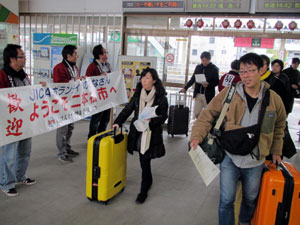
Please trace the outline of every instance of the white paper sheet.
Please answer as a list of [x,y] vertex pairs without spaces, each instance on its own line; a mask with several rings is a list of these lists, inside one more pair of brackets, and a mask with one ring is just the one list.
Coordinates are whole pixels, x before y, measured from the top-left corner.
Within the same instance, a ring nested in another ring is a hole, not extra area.
[[213,163],[200,147],[201,146],[197,146],[196,150],[191,149],[189,152],[189,154],[203,180],[207,187],[216,177],[217,177],[220,172],[219,168]]
[[195,74],[195,78],[197,83],[202,83],[207,82],[206,79],[205,74]]
[[155,112],[155,111],[158,106],[157,104],[156,106],[152,107],[144,107],[143,111],[140,113],[139,118],[141,120],[152,119],[150,118],[158,117],[158,116]]

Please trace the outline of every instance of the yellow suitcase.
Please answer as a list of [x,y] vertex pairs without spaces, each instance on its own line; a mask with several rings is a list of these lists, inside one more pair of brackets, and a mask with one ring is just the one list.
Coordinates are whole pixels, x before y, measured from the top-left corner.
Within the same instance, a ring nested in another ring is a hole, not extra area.
[[88,199],[93,200],[99,201],[107,204],[108,200],[115,196],[119,192],[124,190],[126,183],[126,174],[127,146],[127,133],[122,131],[122,128],[120,133],[112,130],[105,131],[96,135],[91,137],[88,141],[87,154],[86,183],[86,195]]

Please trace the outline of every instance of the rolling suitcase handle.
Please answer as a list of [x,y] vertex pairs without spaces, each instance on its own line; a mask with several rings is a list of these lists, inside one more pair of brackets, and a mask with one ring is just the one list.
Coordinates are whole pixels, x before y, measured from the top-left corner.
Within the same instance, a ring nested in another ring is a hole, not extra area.
[[124,138],[122,126],[121,125],[121,130],[120,134],[116,134],[116,128],[113,129],[113,135],[114,143],[117,144],[122,142]]
[[[178,107],[182,107],[180,106],[185,107],[186,105],[186,100],[187,96],[186,98],[186,93],[182,94],[179,92],[177,93],[176,94],[175,105]],[[183,100],[181,100],[181,97],[183,97]],[[181,104],[182,103],[184,104]]]

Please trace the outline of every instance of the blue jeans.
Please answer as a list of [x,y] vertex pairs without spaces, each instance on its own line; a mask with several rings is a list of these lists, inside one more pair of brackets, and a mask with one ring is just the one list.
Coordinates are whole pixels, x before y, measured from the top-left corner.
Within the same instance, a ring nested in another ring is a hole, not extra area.
[[15,142],[2,146],[2,154],[0,158],[0,169],[1,175],[0,188],[3,190],[7,190],[15,187],[15,182],[20,182],[26,179],[26,171],[29,163],[32,143],[32,139],[28,138],[20,141]]
[[262,172],[263,172],[264,164],[257,167],[249,168],[240,168],[235,165],[232,161],[229,156],[225,154],[225,158],[220,165],[221,174],[220,172],[220,191],[219,214],[219,225],[235,225],[234,212],[234,204],[236,193],[237,183],[239,179],[241,179],[242,185],[242,192],[243,194],[239,217],[239,222],[242,224],[250,224],[251,219],[254,213],[256,207],[257,199],[260,187]]

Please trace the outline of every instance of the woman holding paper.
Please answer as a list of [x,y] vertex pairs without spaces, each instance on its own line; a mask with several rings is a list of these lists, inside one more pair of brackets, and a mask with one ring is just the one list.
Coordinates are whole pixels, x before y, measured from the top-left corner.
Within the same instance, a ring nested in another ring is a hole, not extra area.
[[[158,75],[156,70],[152,68],[148,68],[142,72],[140,82],[138,83],[134,94],[130,101],[115,120],[113,127],[117,129],[122,125],[134,110],[134,117],[131,122],[127,149],[131,155],[135,151],[139,152],[140,163],[142,171],[142,179],[140,192],[136,198],[136,202],[141,204],[146,200],[148,192],[152,184],[151,159],[161,157],[165,155],[165,148],[163,143],[162,130],[162,125],[167,118],[168,106],[168,102],[166,96],[166,92]],[[146,130],[143,124],[145,124],[145,120],[140,118],[141,113],[145,107],[156,107],[155,114],[156,112],[157,117],[146,117]]]

